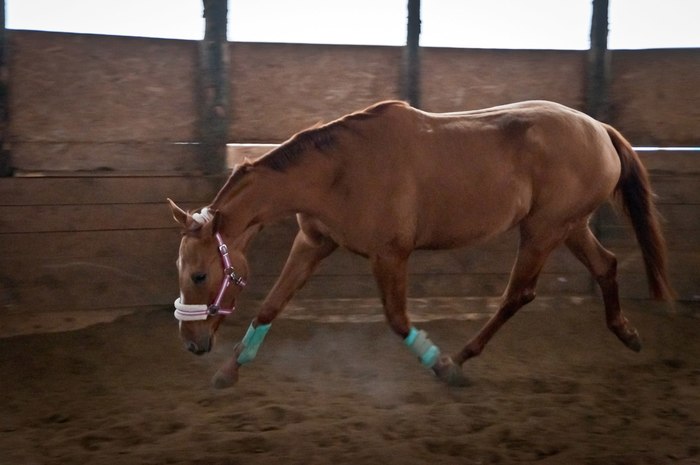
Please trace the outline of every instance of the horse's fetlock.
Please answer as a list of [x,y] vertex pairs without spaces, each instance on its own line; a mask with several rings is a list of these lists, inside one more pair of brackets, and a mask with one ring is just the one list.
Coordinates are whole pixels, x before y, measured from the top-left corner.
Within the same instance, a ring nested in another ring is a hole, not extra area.
[[467,360],[474,357],[479,356],[482,352],[484,347],[482,345],[474,343],[469,343],[457,356],[453,357],[454,362],[460,366]]

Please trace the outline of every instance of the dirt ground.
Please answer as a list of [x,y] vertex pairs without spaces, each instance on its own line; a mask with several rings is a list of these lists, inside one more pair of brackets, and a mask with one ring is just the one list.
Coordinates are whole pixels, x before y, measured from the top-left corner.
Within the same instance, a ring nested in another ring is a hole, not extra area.
[[[254,310],[229,317],[214,352],[199,358],[182,349],[170,309],[135,313],[78,330],[20,335],[0,339],[0,384],[2,391],[0,422],[0,464],[286,464],[498,464],[521,463],[564,464],[700,464],[700,305],[678,305],[674,314],[661,305],[632,301],[625,302],[628,316],[641,332],[645,346],[640,354],[629,351],[605,328],[601,303],[595,299],[559,299],[536,300],[506,325],[481,356],[463,366],[471,385],[452,389],[435,380],[381,321],[377,304],[348,301],[295,302],[286,318],[277,319],[255,362],[243,369],[238,386],[222,391],[209,387],[210,378],[242,336]],[[490,307],[483,302],[438,300],[412,302],[418,323],[445,352],[456,351],[482,325]],[[427,309],[444,309],[439,320]]]

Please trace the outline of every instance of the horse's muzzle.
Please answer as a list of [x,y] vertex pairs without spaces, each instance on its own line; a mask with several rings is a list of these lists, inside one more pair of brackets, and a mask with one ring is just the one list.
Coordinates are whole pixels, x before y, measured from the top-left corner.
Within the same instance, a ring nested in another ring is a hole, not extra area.
[[185,342],[186,349],[196,355],[202,355],[206,353],[210,352],[212,344],[211,343],[211,339],[208,339],[206,343],[202,344],[198,344],[192,341]]

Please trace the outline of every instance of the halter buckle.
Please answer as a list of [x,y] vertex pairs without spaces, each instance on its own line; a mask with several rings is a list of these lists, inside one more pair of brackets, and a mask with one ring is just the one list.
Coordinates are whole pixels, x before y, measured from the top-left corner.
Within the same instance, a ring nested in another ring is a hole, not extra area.
[[217,314],[219,311],[221,306],[213,304],[207,308],[207,314],[212,316]]
[[246,283],[243,277],[237,275],[237,274],[232,266],[228,267],[224,270],[225,274],[232,283],[237,285],[241,287],[245,287]]

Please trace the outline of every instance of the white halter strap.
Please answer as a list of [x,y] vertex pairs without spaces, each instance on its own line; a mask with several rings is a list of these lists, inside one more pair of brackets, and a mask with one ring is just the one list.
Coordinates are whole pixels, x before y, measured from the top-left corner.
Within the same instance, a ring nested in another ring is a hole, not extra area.
[[[181,297],[179,297],[175,300],[174,305],[175,309],[174,314],[176,318],[181,321],[188,321],[205,320],[212,313],[209,306],[204,304],[185,304],[181,303]],[[216,313],[226,315],[232,313],[235,308],[230,309],[218,309]]]

